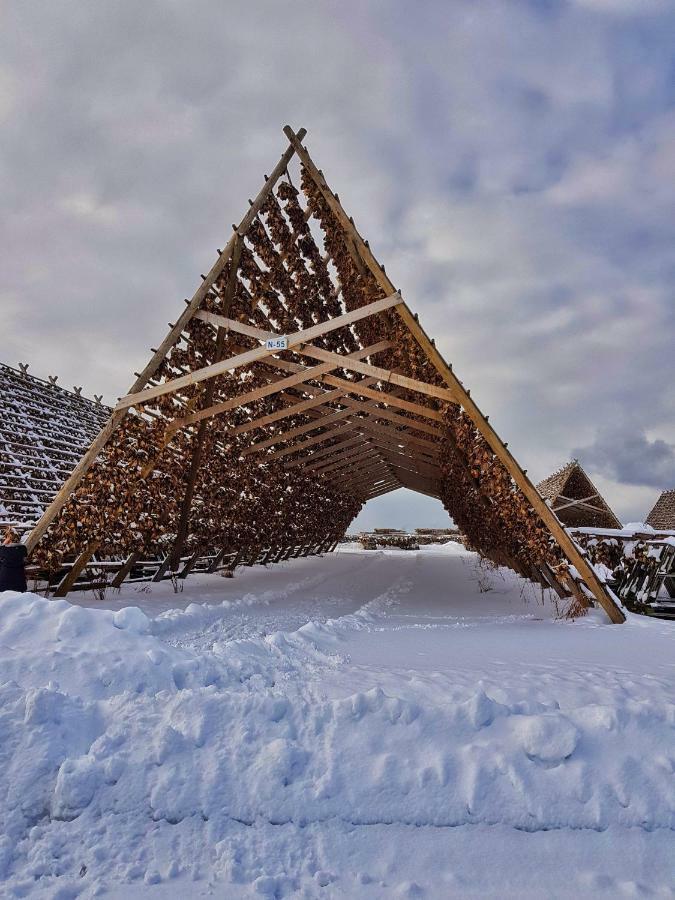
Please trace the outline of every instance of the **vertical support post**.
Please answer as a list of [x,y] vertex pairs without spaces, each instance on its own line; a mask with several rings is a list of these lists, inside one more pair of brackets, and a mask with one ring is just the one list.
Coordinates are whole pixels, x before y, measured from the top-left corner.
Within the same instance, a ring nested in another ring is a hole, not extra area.
[[[194,493],[203,455],[203,451],[209,420],[204,418],[199,424],[194,446],[181,509],[175,542],[171,554],[171,563],[174,568],[178,566],[183,547],[188,537],[190,515]],[[235,293],[243,239],[239,233],[235,233],[229,276],[222,302],[222,315],[228,316]],[[225,328],[219,327],[217,331],[213,362],[219,362],[223,357],[227,333]],[[203,407],[207,409],[212,403],[215,392],[217,379],[213,378],[208,381],[203,391]]]

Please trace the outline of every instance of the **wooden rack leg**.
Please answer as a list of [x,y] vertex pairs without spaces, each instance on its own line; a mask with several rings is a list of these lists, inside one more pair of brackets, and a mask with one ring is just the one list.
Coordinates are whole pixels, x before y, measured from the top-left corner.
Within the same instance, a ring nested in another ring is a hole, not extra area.
[[141,552],[132,552],[115,575],[111,583],[112,588],[120,588],[126,578],[127,578],[134,566],[141,556]]
[[100,544],[100,542],[95,542],[87,545],[81,552],[66,575],[59,584],[54,594],[55,597],[65,597],[73,587],[77,579],[88,563]]
[[185,579],[191,571],[198,559],[200,555],[199,551],[195,551],[189,558],[186,562],[183,568],[177,576],[181,579]]
[[207,573],[212,573],[216,571],[225,555],[226,550],[222,549],[217,552],[214,558],[207,568]]
[[155,574],[150,581],[154,582],[161,582],[164,578],[170,566],[171,558],[171,554],[167,553],[164,558],[160,562],[157,570]]

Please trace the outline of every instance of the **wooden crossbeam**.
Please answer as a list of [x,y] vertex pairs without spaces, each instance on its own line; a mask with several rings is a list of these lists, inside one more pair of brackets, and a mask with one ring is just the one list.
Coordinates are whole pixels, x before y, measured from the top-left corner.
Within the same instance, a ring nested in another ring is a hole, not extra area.
[[344,403],[351,409],[365,414],[374,418],[388,421],[400,426],[422,432],[439,438],[442,434],[440,429],[421,421],[408,418],[403,416],[388,409],[383,409],[373,404],[364,403],[346,398]]
[[[364,378],[357,381],[352,381],[336,376],[327,376],[321,378],[322,382],[334,387],[345,387],[347,393],[351,393],[358,396],[369,397],[381,403],[385,403],[434,421],[443,422],[443,414],[429,407],[403,400],[393,391],[373,390],[370,386],[378,382],[377,378]],[[265,365],[273,366],[291,372],[303,372],[306,367],[300,364],[285,360],[271,358],[265,361]],[[393,347],[392,342],[383,341],[378,344],[372,345],[370,356]],[[260,340],[267,333],[260,329],[249,327]],[[365,358],[361,355],[349,354],[355,358],[360,359]],[[354,389],[358,386],[359,390]]]
[[[346,460],[352,460],[368,451],[371,455],[375,451],[360,436],[356,439],[342,442],[343,446],[337,445],[336,452],[331,453],[327,452],[317,453],[286,464],[285,468],[289,469],[298,466],[302,466],[302,471],[318,471],[330,465],[336,464]],[[329,450],[334,448],[326,448]]]
[[286,462],[284,466],[285,469],[291,469],[304,464],[314,463],[318,460],[326,456],[332,456],[354,446],[362,444],[366,439],[360,434],[350,438],[341,439],[339,442],[312,452],[309,456]]
[[[426,493],[431,492],[429,496],[437,496],[436,486],[438,482],[438,472],[429,473],[421,471],[415,460],[409,457],[391,455],[386,449],[372,445],[374,451],[378,452],[380,459],[387,469],[391,476],[397,479],[400,486],[406,486],[412,489],[422,489]],[[352,465],[354,460],[349,460],[347,464]]]
[[[379,379],[374,377],[363,378],[358,381],[351,381],[338,376],[326,375],[317,380],[334,387],[345,389],[342,393],[371,398],[380,403],[385,403],[389,406],[396,407],[431,420],[441,422],[443,421],[443,415],[437,411],[421,405],[409,402],[397,397],[393,393],[372,389],[371,385],[378,383]],[[301,372],[307,368],[300,365],[275,359],[266,360],[266,362],[288,371]],[[369,355],[372,356],[376,352],[374,348],[380,348],[376,351],[392,348],[391,342],[382,342],[378,345],[373,345],[373,349]],[[349,354],[355,358],[362,358],[362,354]],[[436,430],[428,429],[429,433],[440,433]],[[408,419],[401,420],[409,423],[415,421]],[[371,408],[376,408],[374,404],[370,404]],[[335,391],[329,393],[335,396]]]
[[439,480],[421,474],[413,470],[390,464],[392,473],[399,481],[401,486],[414,491],[419,490],[427,493],[431,496],[438,498],[440,497],[441,488]]
[[[364,445],[386,450],[392,458],[404,460],[420,471],[432,472],[436,478],[439,474],[439,470],[434,458],[428,458],[415,448],[403,446],[393,438],[385,437],[371,429],[372,433],[368,434],[368,424],[363,425],[362,420],[356,420],[298,444],[294,444],[269,456],[270,459],[301,452],[309,447],[331,439],[337,435],[353,431],[361,435],[361,439]],[[310,465],[316,454],[294,462],[299,465],[309,460]],[[346,445],[351,445],[353,441],[348,441]]]
[[337,471],[322,475],[326,480],[331,481],[338,485],[361,486],[382,482],[394,478],[393,474],[386,464],[378,456],[370,455],[350,464],[352,467],[348,473],[344,474]]
[[[431,419],[437,422],[443,422],[443,414],[434,409],[401,398],[392,393],[373,389],[369,385],[381,380],[379,376],[357,382],[352,382],[334,375],[327,375],[319,379],[326,384],[337,387],[344,387],[346,391],[353,385],[359,385],[361,389],[359,396],[367,397],[425,418]],[[274,332],[268,331],[231,319],[211,313],[204,313],[205,320],[214,325],[218,322],[225,322],[233,330],[262,341],[269,338],[278,337]],[[306,368],[298,364],[274,359],[267,362],[278,367],[294,372],[303,372]],[[304,355],[312,356],[312,351],[305,347]],[[394,345],[386,341],[387,346],[381,349],[391,349]],[[351,358],[362,359],[363,357],[350,354]],[[356,394],[357,390],[349,390],[350,393]],[[375,351],[368,355],[374,356]]]
[[401,442],[389,438],[378,432],[370,431],[364,429],[366,436],[372,443],[390,451],[395,454],[417,460],[422,464],[435,469],[439,469],[439,454],[429,454],[421,449],[414,446],[401,445]]
[[385,423],[377,422],[370,416],[353,415],[350,421],[354,428],[358,428],[372,435],[376,435],[393,444],[402,445],[408,450],[424,457],[437,458],[440,452],[439,447],[432,442],[412,435],[406,430],[400,430]]
[[[376,448],[369,444],[363,444],[350,453],[346,454],[336,460],[336,464],[344,464],[348,466],[348,470],[340,474],[340,477],[349,480],[355,477],[361,467],[365,464],[383,471],[388,471],[388,464],[384,459],[380,451]],[[324,467],[320,474],[325,474],[328,470]],[[326,461],[332,462],[330,458]]]
[[[274,355],[280,351],[261,346],[221,361],[209,365],[145,390],[129,394],[118,402],[115,409],[117,411],[144,404],[149,400],[217,376]],[[287,337],[287,348],[291,349],[316,338],[395,306],[401,302],[400,293],[396,292],[390,296],[313,326],[296,332]],[[214,314],[214,319],[225,322],[234,321]]]
[[[438,467],[430,465],[421,458],[387,444],[376,436],[371,436],[359,432],[360,436],[350,440],[346,440],[286,464],[288,469],[300,465],[311,471],[322,471],[330,464],[330,470],[340,467],[340,463],[350,465],[355,458],[371,456],[374,451],[384,461],[397,465],[403,471],[408,471],[418,476],[437,480],[440,474]],[[301,444],[283,451],[284,455],[303,449]],[[319,436],[315,441],[325,440],[333,434],[329,432],[325,437]],[[317,462],[317,458],[321,460],[327,456],[327,463]],[[350,430],[342,428],[339,433]]]
[[387,471],[380,477],[369,483],[368,488],[369,493],[374,490],[378,490],[388,486],[399,488],[401,485],[397,478]]
[[396,483],[386,486],[381,489],[371,492],[364,497],[364,499],[366,502],[394,491],[400,489],[401,485]]
[[[362,420],[357,419],[339,429],[339,433],[346,433],[350,431],[362,434],[364,441],[368,441],[374,446],[380,447],[410,460],[419,461],[420,465],[432,466],[436,472],[438,456],[427,456],[427,451],[421,448],[410,446],[400,446],[395,437],[383,436],[381,432],[373,429]],[[280,452],[279,455],[290,455],[299,452],[309,446],[309,442],[294,444]],[[329,431],[311,440],[313,444],[328,440],[338,429],[333,431]]]
[[[257,442],[243,452],[244,456],[255,454],[276,444],[288,442],[294,438],[326,426],[328,424],[348,419],[354,428],[362,428],[374,433],[380,433],[388,437],[392,440],[399,440],[406,445],[419,447],[421,452],[432,455],[437,455],[439,451],[438,445],[425,439],[414,436],[408,431],[399,430],[388,424],[376,423],[372,417],[366,417],[350,406],[333,412],[329,412],[320,418],[301,426],[292,429],[286,432],[281,431],[266,440]],[[366,382],[370,379],[362,379]]]
[[[352,385],[352,389],[347,392],[369,398],[381,403],[385,403],[391,407],[405,411],[424,418],[439,422],[443,421],[442,413],[420,404],[405,400],[385,391],[363,386],[361,382],[351,382],[339,376],[329,375],[321,377],[321,381],[331,386],[340,387]],[[375,382],[379,380],[378,376],[371,376]],[[314,355],[307,352],[306,355]],[[304,349],[300,352],[305,353]]]
[[302,472],[320,472],[324,473],[348,465],[354,465],[363,459],[370,458],[380,461],[381,457],[375,449],[368,444],[364,444],[359,442],[339,453],[326,456],[313,462],[301,461],[305,463],[302,468]]
[[[333,480],[333,484],[361,497],[364,502],[373,491],[389,487],[400,488],[401,484],[391,473],[387,468],[369,468],[367,467],[347,482],[339,476]],[[332,476],[327,480],[331,481]]]
[[436,466],[430,466],[423,463],[414,457],[393,452],[388,448],[373,442],[373,446],[382,451],[383,458],[392,463],[396,463],[402,467],[433,480],[439,480],[441,474],[440,469]]
[[[381,443],[397,452],[416,455],[423,461],[433,462],[438,456],[438,450],[430,443],[432,450],[422,447],[414,447],[405,440],[405,436],[397,437],[397,433],[385,428],[378,428],[364,419],[354,415],[351,421],[333,428],[328,429],[316,436],[266,455],[265,459],[269,460],[294,454],[331,439],[340,434],[348,432],[366,432],[374,436]],[[321,423],[310,423],[313,429],[319,428]],[[250,448],[242,455],[248,455],[256,449]],[[337,415],[338,421],[345,418]]]
[[385,484],[390,484],[394,485],[398,488],[402,486],[402,483],[398,476],[391,468],[387,468],[386,473],[382,478],[371,485],[371,489],[381,487]]
[[[289,347],[296,346],[299,353],[328,363],[333,362],[333,368],[339,367],[374,377],[385,383],[392,384],[450,402],[456,402],[455,395],[449,389],[426,383],[380,367],[314,346],[311,342],[310,332],[312,328],[288,338]],[[216,325],[263,340],[275,338],[281,336],[272,332],[268,332],[226,317],[210,313],[200,313],[200,317],[211,324]],[[345,315],[370,309],[380,301],[376,301]],[[371,315],[382,310],[378,309],[368,314]],[[391,296],[398,296],[400,302],[400,293]],[[304,336],[300,341],[297,336]]]
[[[600,581],[592,565],[566,531],[564,527],[536,490],[534,485],[489,423],[404,302],[396,310],[432,364],[456,397],[492,450],[556,540],[569,561],[577,570],[612,622],[620,623],[625,621],[625,615]],[[289,126],[284,126],[284,132],[343,230],[352,240],[359,256],[372,274],[381,290],[387,294],[394,290],[394,286],[334,194],[330,189],[298,137]]]
[[395,481],[388,469],[368,464],[358,471],[355,475],[347,480],[342,476],[332,477],[326,479],[341,488],[346,487],[351,493],[356,490],[369,492],[374,486],[380,486],[385,483],[391,481]]
[[357,419],[350,423],[354,428],[359,428],[380,442],[398,452],[406,453],[434,465],[440,457],[440,451],[432,444],[430,448],[408,441],[405,434],[398,438],[398,433],[387,428],[378,427],[366,419]]
[[345,410],[340,410],[325,415],[320,418],[301,426],[296,427],[287,431],[281,431],[269,438],[255,443],[242,452],[242,456],[247,456],[262,452],[270,447],[280,443],[286,443],[294,438],[321,428],[325,428],[330,424],[343,420],[349,417],[349,412]]
[[[320,393],[305,400],[293,404],[285,408],[250,421],[234,428],[229,432],[233,435],[248,433],[288,417],[308,413],[318,407],[323,406],[328,402],[337,401],[344,395],[344,391],[339,390],[329,392]],[[315,421],[320,422],[320,418]]]
[[[408,426],[416,427],[416,423],[409,419],[384,411],[385,423],[390,421],[395,425],[405,425],[406,431],[400,431],[381,421],[375,421],[380,411],[375,405],[361,403],[347,398],[343,391],[330,391],[321,396],[312,398],[308,401],[302,401],[296,405],[245,424],[232,430],[231,434],[246,433],[292,415],[312,410],[328,402],[339,402],[347,407],[336,411],[328,408],[324,415],[305,425],[292,429],[288,432],[281,432],[264,441],[255,443],[245,450],[243,455],[251,455],[269,447],[322,427],[327,424],[349,418],[361,427],[380,431],[393,437],[401,436],[402,441],[435,451],[436,445],[432,442],[410,433]],[[438,434],[436,430],[422,423],[420,429],[425,433]],[[364,378],[358,384],[366,386],[375,379]],[[358,394],[361,388],[355,388],[353,393]]]
[[[291,415],[317,410],[323,405],[337,401],[342,405],[349,406],[351,410],[374,415],[376,410],[379,414],[379,418],[434,436],[441,436],[441,431],[434,426],[398,414],[387,409],[382,409],[374,403],[363,402],[351,399],[348,394],[360,395],[360,391],[377,382],[376,378],[364,378],[356,382],[332,376],[324,376],[321,380],[325,383],[337,386],[339,390],[319,394],[297,404],[294,410],[280,410],[232,429],[231,434],[245,433],[264,427]],[[271,358],[264,363],[283,370],[294,372],[306,371],[306,367],[287,361]],[[385,341],[350,355],[360,358],[366,355],[372,356],[376,353],[391,347],[391,343]],[[429,409],[425,415],[435,419],[441,415]],[[375,395],[379,400],[383,395],[378,391]],[[333,409],[327,408],[327,414],[334,414]],[[321,415],[320,411],[311,414]],[[416,439],[411,435],[410,440]],[[384,397],[389,398],[389,393]],[[390,402],[386,399],[382,402]]]
[[346,486],[353,486],[358,487],[362,486],[364,482],[372,482],[380,480],[390,476],[391,474],[387,468],[383,466],[377,457],[365,457],[355,462],[349,462],[350,468],[349,473],[341,473],[337,470],[326,473],[329,477],[326,479],[341,489]]
[[302,471],[320,473],[326,474],[331,471],[348,465],[351,466],[367,458],[376,460],[379,462],[381,458],[373,448],[367,445],[361,444],[335,458],[330,458],[321,460],[314,463],[309,463],[303,467]]
[[574,499],[560,495],[555,499],[567,501],[561,505],[554,505],[555,512],[557,513],[570,507],[578,506],[582,506],[590,510],[598,512],[606,512],[603,508],[590,503],[588,501],[599,498],[599,494],[595,493],[584,498]]
[[341,489],[346,486],[353,489],[380,482],[392,477],[391,472],[381,463],[377,457],[366,457],[353,463],[349,473],[342,473],[336,471],[321,476]]
[[313,446],[332,440],[339,435],[347,433],[354,433],[354,428],[349,424],[345,424],[328,430],[318,435],[269,454],[265,455],[265,461],[281,458],[296,453],[302,452]]
[[399,486],[412,491],[426,495],[435,499],[439,499],[439,491],[431,486],[424,483],[403,479],[405,478],[399,478]]
[[[232,409],[247,405],[265,397],[279,392],[290,387],[294,387],[311,380],[318,380],[336,367],[329,363],[323,365],[305,368],[295,374],[277,380],[246,393],[207,407],[174,422],[173,427],[182,428],[210,418]],[[357,351],[350,355],[356,359],[379,352],[392,346],[390,342],[382,342],[377,345]]]
[[429,489],[437,490],[439,484],[438,479],[425,475],[397,463],[387,461],[396,477],[403,481],[407,480],[410,484],[415,483],[426,486]]
[[173,428],[182,428],[214,417],[227,411],[248,405],[266,397],[284,391],[288,388],[298,386],[307,381],[319,379],[321,375],[326,374],[326,366],[318,366],[306,369],[303,373],[293,375],[274,381],[248,392],[210,406],[191,414],[184,418],[175,420],[173,424]]
[[[331,352],[304,342],[297,350],[300,354],[328,362],[334,362],[336,369],[339,364],[336,360],[343,360],[341,367],[345,369],[379,378],[383,383],[392,384],[448,402],[456,403],[457,399],[454,393],[447,388],[441,387],[406,376],[389,370],[356,360],[351,360],[339,354]],[[392,405],[395,405],[394,400],[399,398],[392,398]]]

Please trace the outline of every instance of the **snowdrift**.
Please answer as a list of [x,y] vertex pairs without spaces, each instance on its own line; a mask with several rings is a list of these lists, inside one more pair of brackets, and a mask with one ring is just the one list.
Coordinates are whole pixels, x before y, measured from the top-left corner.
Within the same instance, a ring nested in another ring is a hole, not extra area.
[[338,876],[321,870],[320,861],[287,851],[283,878],[273,853],[244,851],[240,832],[253,833],[257,825],[308,828],[323,823],[444,827],[472,824],[513,827],[529,832],[564,828],[602,830],[617,826],[651,830],[675,828],[675,705],[660,699],[637,701],[618,685],[607,689],[605,701],[562,709],[532,687],[530,697],[498,702],[480,685],[417,703],[374,689],[331,698],[323,694],[320,675],[340,667],[346,633],[367,625],[372,609],[338,620],[309,624],[294,632],[214,645],[207,655],[168,645],[160,635],[175,615],[196,616],[195,608],[152,621],[136,608],[112,611],[85,609],[31,595],[4,594],[0,605],[0,879],[17,894],[56,885],[93,894],[114,883],[158,883],[209,872],[230,882],[279,896],[301,887],[303,877],[318,889]]

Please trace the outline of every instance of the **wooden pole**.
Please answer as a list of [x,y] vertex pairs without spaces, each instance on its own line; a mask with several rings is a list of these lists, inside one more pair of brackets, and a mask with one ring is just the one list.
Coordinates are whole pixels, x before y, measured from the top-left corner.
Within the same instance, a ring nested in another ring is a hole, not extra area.
[[54,597],[64,597],[71,590],[79,576],[86,566],[100,544],[100,541],[95,541],[85,546],[74,562],[70,570],[62,580],[54,593]]
[[138,551],[133,551],[127,558],[122,566],[115,575],[111,583],[112,588],[120,588],[126,578],[130,573],[136,563],[141,557],[141,553]]
[[[206,419],[200,422],[196,437],[179,518],[176,537],[172,551],[170,564],[173,569],[177,568],[184,545],[188,537],[190,513],[198,475],[202,460],[204,443],[209,423]],[[237,233],[234,237],[235,243],[233,250],[229,275],[222,302],[223,313],[228,314],[236,290],[237,276],[243,240]],[[218,328],[215,342],[214,361],[220,361],[223,356],[227,332],[225,328]],[[216,381],[212,378],[207,384],[203,392],[204,405],[211,405],[215,390]]]
[[[262,360],[282,351],[260,346],[172,379],[137,392],[129,393],[118,402],[114,410],[118,411],[141,404],[153,399],[225,373],[231,370]],[[287,349],[299,348],[303,344],[313,339],[368,317],[377,312],[394,307],[402,302],[399,294],[395,292],[392,296],[383,298],[365,307],[361,307],[329,320],[296,332],[287,336]],[[355,362],[349,365],[364,365]],[[215,315],[214,319],[221,318]]]
[[207,569],[207,573],[212,573],[216,571],[225,555],[225,549],[220,549],[215,555],[213,559],[209,565]]

